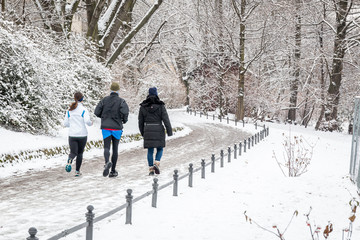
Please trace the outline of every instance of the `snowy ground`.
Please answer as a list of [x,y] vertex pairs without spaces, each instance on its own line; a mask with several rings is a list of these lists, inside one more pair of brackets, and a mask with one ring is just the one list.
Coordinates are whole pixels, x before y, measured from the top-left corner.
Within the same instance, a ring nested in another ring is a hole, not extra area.
[[[332,222],[334,230],[328,239],[342,239],[342,230],[349,226],[350,200],[354,197],[359,200],[355,187],[348,178],[351,136],[346,134],[317,132],[298,126],[267,124],[270,128],[269,137],[230,163],[226,162],[222,169],[217,161],[215,173],[210,173],[210,167],[206,169],[206,179],[201,179],[199,171],[194,176],[194,188],[187,187],[187,178],[179,182],[179,196],[173,198],[171,186],[158,192],[158,208],[151,208],[151,196],[134,203],[132,225],[125,225],[125,218],[123,210],[100,222],[95,224],[94,239],[250,239],[279,239],[275,235],[267,231],[276,231],[272,226],[277,225],[281,232],[286,228],[294,212],[298,210],[298,215],[293,219],[284,235],[285,239],[312,240],[305,215],[311,207],[310,224],[322,227],[319,239],[324,239],[321,234],[328,222]],[[151,190],[152,177],[146,176],[145,150],[141,148],[141,142],[124,144],[120,147],[119,166],[120,177],[116,179],[103,178],[101,175],[103,162],[101,150],[95,150],[87,153],[83,165],[83,177],[75,178],[63,170],[64,158],[47,161],[38,161],[29,165],[8,166],[0,171],[0,240],[24,239],[28,236],[27,231],[30,227],[37,227],[39,240],[45,239],[85,221],[86,206],[92,204],[95,208],[94,213],[98,216],[125,203],[126,189],[132,188],[134,197]],[[241,141],[255,131],[253,125],[233,127],[226,126],[226,122],[220,123],[188,115],[182,111],[170,111],[170,118],[175,126],[184,126],[185,130],[169,139],[162,161],[162,173],[158,176],[160,185],[171,181],[173,169],[179,169],[180,175],[185,173],[190,162],[198,167],[201,157],[209,161],[212,152],[218,156],[219,151]],[[274,151],[278,160],[283,162],[283,133],[288,135],[291,127],[291,135],[303,136],[308,142],[316,144],[309,171],[296,178],[285,178],[273,156]],[[31,148],[53,144],[63,145],[67,142],[66,131],[55,139],[39,138],[35,141],[25,134],[19,134],[13,141],[18,143],[19,137],[29,145],[21,144],[23,148]],[[353,226],[352,240],[360,239],[360,221],[356,219]],[[19,151],[9,139],[1,134],[0,142],[13,151]],[[85,239],[85,228],[64,238],[66,239]],[[135,116],[126,127],[126,134],[137,132]],[[89,138],[100,138],[100,131],[95,128],[90,130]],[[262,229],[246,220],[244,214],[245,210],[248,217],[266,229]],[[23,174],[29,166],[34,169]],[[15,171],[19,172],[16,177],[12,176]]]

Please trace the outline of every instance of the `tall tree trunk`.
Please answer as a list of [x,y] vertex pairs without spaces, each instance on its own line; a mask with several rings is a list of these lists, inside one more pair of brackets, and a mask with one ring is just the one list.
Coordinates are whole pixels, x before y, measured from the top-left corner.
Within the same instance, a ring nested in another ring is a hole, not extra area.
[[[237,12],[240,22],[240,32],[239,57],[239,73],[238,86],[238,90],[236,113],[236,119],[239,120],[243,120],[244,118],[245,113],[244,106],[244,97],[245,79],[245,75],[246,71],[245,66],[245,29],[246,31],[244,19],[246,7],[246,0],[241,0],[240,12]],[[233,4],[236,9],[235,3],[233,0]]]
[[346,20],[347,12],[348,0],[341,0],[337,3],[336,20],[336,35],[334,43],[334,52],[332,65],[332,69],[330,77],[330,84],[327,93],[327,102],[326,106],[325,117],[326,121],[335,120],[337,119],[338,107],[340,95],[340,91],[342,76],[343,64],[343,60],[345,53],[346,47],[344,46],[344,42],[346,35]]
[[219,53],[216,57],[220,62],[216,67],[218,68],[217,75],[218,87],[219,109],[220,113],[219,111],[220,116],[224,116],[225,113],[224,110],[225,103],[224,98],[224,80],[223,67],[225,63],[224,60],[225,57],[223,43],[223,25],[222,27],[223,19],[223,1],[221,0],[216,0],[215,3],[215,7],[217,16],[215,16],[215,19],[218,19],[217,23],[218,39],[218,49]]
[[[316,123],[315,128],[317,130],[319,129],[321,122],[324,116],[325,110],[325,64],[324,45],[324,24],[322,21],[320,28],[319,37],[320,55],[321,53],[320,64],[320,92],[321,108],[320,112],[319,117]],[[326,17],[326,6],[324,2],[323,4],[323,19],[327,18]]]
[[1,12],[4,13],[6,8],[6,0],[1,0]]
[[295,30],[295,44],[294,65],[294,71],[293,78],[290,83],[290,102],[288,114],[288,120],[292,122],[296,121],[296,113],[297,103],[298,93],[299,83],[300,69],[301,47],[301,12],[300,14],[301,9],[300,4],[301,4],[301,0],[295,0],[296,17]]

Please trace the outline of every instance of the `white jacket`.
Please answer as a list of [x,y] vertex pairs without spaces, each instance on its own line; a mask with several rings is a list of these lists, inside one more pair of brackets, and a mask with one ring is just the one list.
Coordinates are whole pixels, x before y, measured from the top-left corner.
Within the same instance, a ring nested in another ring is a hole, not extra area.
[[78,105],[74,110],[70,111],[66,111],[66,112],[64,120],[64,125],[65,127],[69,127],[69,136],[72,137],[86,137],[88,134],[87,129],[85,125],[91,126],[92,124],[89,114],[89,112],[85,108],[81,102],[78,102]]

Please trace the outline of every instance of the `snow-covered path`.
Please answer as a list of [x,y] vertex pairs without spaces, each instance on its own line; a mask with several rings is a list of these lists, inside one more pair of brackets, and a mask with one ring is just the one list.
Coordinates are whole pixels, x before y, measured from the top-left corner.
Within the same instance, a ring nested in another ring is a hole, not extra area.
[[[84,215],[87,205],[94,205],[98,216],[121,205],[125,202],[126,189],[131,188],[135,197],[150,190],[153,178],[147,176],[148,170],[146,159],[146,151],[141,147],[127,149],[122,149],[119,155],[118,165],[119,177],[111,179],[102,177],[103,157],[99,156],[84,160],[82,168],[83,176],[79,178],[74,178],[73,173],[67,174],[64,170],[64,166],[56,166],[45,171],[34,171],[29,174],[4,178],[0,183],[0,204],[1,222],[0,239],[6,240],[26,238],[24,234],[30,226],[35,226],[41,234],[42,239],[52,236],[66,229],[76,225],[84,221]],[[209,160],[212,153],[218,154],[220,150],[239,142],[251,135],[239,129],[209,122],[200,124],[188,122],[184,122],[185,126],[192,129],[190,134],[184,137],[169,140],[165,149],[161,167],[162,172],[158,177],[160,185],[172,181],[173,169],[178,169],[180,175],[186,174],[189,163],[193,163],[195,168],[200,166],[200,162],[203,157]],[[187,114],[185,113],[173,113],[177,114]],[[69,220],[64,222],[64,218]]]

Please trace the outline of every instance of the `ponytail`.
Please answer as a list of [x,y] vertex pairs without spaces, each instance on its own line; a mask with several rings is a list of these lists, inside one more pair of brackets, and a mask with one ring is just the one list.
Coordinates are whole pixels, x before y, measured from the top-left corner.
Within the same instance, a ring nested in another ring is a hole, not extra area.
[[69,109],[69,111],[71,111],[77,108],[79,100],[80,101],[82,101],[83,97],[83,94],[79,92],[77,92],[74,94],[74,98],[75,102],[71,103]]
[[69,111],[71,111],[77,108],[78,102],[76,101],[72,103],[71,102],[69,109]]

